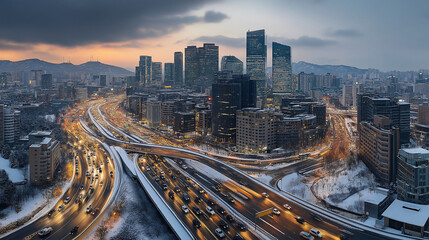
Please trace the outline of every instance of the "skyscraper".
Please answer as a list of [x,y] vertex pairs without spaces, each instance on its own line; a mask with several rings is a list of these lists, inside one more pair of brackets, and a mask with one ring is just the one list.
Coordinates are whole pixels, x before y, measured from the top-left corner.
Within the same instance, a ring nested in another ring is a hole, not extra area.
[[265,87],[266,75],[266,65],[267,51],[267,47],[265,43],[265,30],[258,30],[256,31],[248,31],[246,41],[246,70],[248,75],[250,75],[251,79],[257,81],[258,95],[263,96]]
[[223,56],[221,62],[221,71],[229,71],[233,73],[234,74],[242,74],[243,72],[243,63],[241,60],[234,56]]
[[190,86],[196,83],[199,73],[199,65],[198,50],[196,46],[188,46],[185,50],[185,84],[186,86]]
[[150,85],[154,85],[161,86],[162,84],[162,62],[152,62],[152,80],[150,84]]
[[164,85],[168,86],[169,84],[170,86],[174,84],[174,80],[175,74],[174,76],[175,65],[172,63],[165,63],[164,68]]
[[272,71],[273,93],[280,93],[293,92],[297,89],[293,89],[292,80],[291,54],[291,50],[290,46],[284,45],[273,41],[272,46]]
[[183,85],[183,53],[181,52],[175,52],[174,55],[174,84],[177,85]]
[[146,87],[150,86],[152,79],[152,57],[150,56],[140,56],[139,66],[136,67],[136,81],[139,87]]
[[41,77],[41,88],[44,89],[51,89],[52,87],[52,74],[43,74]]

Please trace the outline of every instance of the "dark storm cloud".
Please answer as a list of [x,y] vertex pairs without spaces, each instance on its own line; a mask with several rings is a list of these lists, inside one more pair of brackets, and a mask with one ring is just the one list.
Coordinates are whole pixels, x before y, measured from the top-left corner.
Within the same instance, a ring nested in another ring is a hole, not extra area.
[[1,4],[2,13],[0,15],[0,40],[22,43],[43,43],[67,46],[75,46],[96,43],[108,43],[126,41],[143,38],[158,37],[181,29],[186,25],[201,22],[218,22],[225,18],[225,14],[214,12],[209,12],[203,17],[186,15],[189,11],[197,9],[210,2],[215,2],[219,0],[159,0],[155,1],[151,0],[60,0],[3,0]]
[[215,23],[220,22],[228,18],[229,17],[225,14],[220,12],[211,11],[207,11],[205,14],[204,19],[207,22],[211,23]]
[[243,38],[233,38],[221,35],[216,35],[218,36],[202,36],[195,39],[194,40],[194,41],[201,42],[209,42],[214,43],[225,46],[236,48],[240,48],[245,46],[245,39]]
[[327,35],[331,36],[342,37],[359,37],[363,35],[357,30],[353,29],[338,29],[333,31],[332,30],[328,30],[327,33]]
[[20,44],[14,44],[6,42],[0,41],[0,50],[27,50],[32,48],[31,46]]

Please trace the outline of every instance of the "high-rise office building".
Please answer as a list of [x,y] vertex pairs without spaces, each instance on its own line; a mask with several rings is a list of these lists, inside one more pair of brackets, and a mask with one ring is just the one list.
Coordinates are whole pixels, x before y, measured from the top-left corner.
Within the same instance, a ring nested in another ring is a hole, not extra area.
[[199,64],[199,75],[200,79],[201,79],[199,84],[206,87],[211,86],[215,77],[215,75],[219,70],[219,47],[212,43],[204,43],[203,46],[198,48]]
[[52,79],[52,74],[43,74],[41,77],[41,88],[44,89],[51,89],[53,84]]
[[139,87],[147,87],[151,85],[152,77],[152,57],[150,56],[140,56],[139,66],[136,67],[136,83],[137,81]]
[[292,78],[291,51],[291,47],[286,45],[281,44],[273,41],[272,46],[272,73],[273,93],[282,93],[293,92],[297,89],[293,89]]
[[179,86],[182,85],[183,85],[183,53],[181,52],[175,52],[174,55],[174,84]]
[[198,50],[196,46],[188,46],[185,50],[185,85],[187,86],[191,86],[195,84],[196,83],[199,76],[199,61]]
[[164,85],[169,86],[173,85],[174,83],[174,77],[175,77],[174,73],[175,67],[173,63],[165,63],[164,68]]
[[398,199],[413,203],[429,205],[429,152],[427,149],[419,148],[410,148],[408,149],[400,149],[398,156],[397,183],[397,187]]
[[162,62],[152,62],[152,79],[150,85],[159,86],[163,85],[162,84]]
[[381,115],[374,115],[372,121],[363,121],[359,122],[359,155],[362,160],[375,175],[382,184],[386,186],[395,181],[397,164],[396,158],[399,148],[399,129],[393,126],[392,120],[385,116]]
[[398,128],[400,133],[400,143],[405,144],[409,143],[410,139],[410,104],[403,102],[399,102],[386,98],[375,97],[368,94],[358,94],[358,99],[357,104],[358,109],[357,113],[358,123],[362,121],[367,121],[372,122],[375,115],[382,115],[387,117],[392,120],[392,124]]
[[242,108],[249,108],[256,107],[257,97],[257,89],[256,82],[255,80],[251,80],[249,75],[244,74],[235,74],[237,75],[232,75],[232,82],[239,83],[241,86],[241,94],[240,92],[241,98],[241,102]]
[[174,125],[173,130],[178,133],[185,133],[194,132],[195,130],[195,113],[193,112],[176,112],[174,115]]
[[51,183],[54,177],[55,172],[58,167],[60,163],[60,145],[58,141],[48,137],[43,139],[40,143],[36,143],[32,144],[29,148],[29,157],[30,179],[30,185],[42,185],[47,183]]
[[242,74],[243,72],[243,63],[241,60],[234,56],[223,56],[221,60],[221,71],[229,71],[233,73],[234,74]]
[[148,100],[146,103],[146,119],[148,123],[148,125],[152,127],[156,127],[160,125],[161,121],[161,102],[153,100]]
[[251,79],[257,81],[257,91],[259,96],[264,96],[266,77],[266,69],[267,47],[265,41],[265,30],[258,30],[256,31],[248,31],[246,37],[246,70],[248,75],[250,75]]
[[20,111],[14,110],[15,109],[5,107],[3,104],[0,104],[0,144],[9,144],[14,143],[19,140],[20,132]]
[[429,103],[425,102],[427,103],[420,104],[418,107],[418,118],[417,123],[422,125],[426,125],[429,126]]

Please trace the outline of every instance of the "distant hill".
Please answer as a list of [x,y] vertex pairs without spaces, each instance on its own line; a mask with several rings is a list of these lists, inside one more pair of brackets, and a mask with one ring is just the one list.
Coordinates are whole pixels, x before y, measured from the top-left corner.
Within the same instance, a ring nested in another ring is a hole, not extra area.
[[354,75],[356,74],[361,75],[359,74],[363,74],[369,69],[361,69],[354,67],[342,65],[322,65],[314,64],[302,61],[301,61],[297,63],[292,63],[292,69],[293,73],[298,73],[302,72],[309,73],[315,73],[313,74],[321,75],[329,73],[332,75],[338,75],[340,76],[350,74]]
[[44,70],[48,73],[60,73],[64,72],[75,73],[88,73],[96,75],[100,74],[104,74],[118,76],[134,75],[134,73],[123,68],[118,67],[111,65],[104,64],[100,62],[96,61],[92,61],[84,63],[79,65],[75,65],[70,63],[61,63],[59,64],[43,61],[39,59],[29,59],[25,60],[13,62],[8,60],[0,60],[0,72],[12,72],[21,71],[40,70]]

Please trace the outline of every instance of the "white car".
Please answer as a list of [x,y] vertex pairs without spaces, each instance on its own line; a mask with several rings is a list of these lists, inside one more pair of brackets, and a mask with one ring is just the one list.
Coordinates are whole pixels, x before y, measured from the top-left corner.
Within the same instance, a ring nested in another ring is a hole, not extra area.
[[63,202],[66,204],[68,204],[70,201],[71,200],[70,197],[67,197],[66,200],[65,198]]
[[188,167],[187,165],[183,164],[182,167],[185,171]]
[[220,238],[224,238],[225,236],[225,235],[221,229],[220,228],[216,228],[215,231],[216,235]]
[[58,209],[59,212],[63,210],[65,206],[64,204],[63,204],[59,206]]
[[301,233],[300,231],[300,236],[305,239],[310,240],[314,240],[314,237],[310,234],[306,232],[302,231]]
[[45,236],[52,232],[53,228],[51,227],[47,227],[43,229],[37,234],[40,236]]
[[215,214],[214,210],[209,206],[206,207],[207,212],[211,215]]
[[182,208],[182,210],[185,214],[190,212],[189,211],[189,210],[187,206],[185,205],[184,205],[180,208]]
[[265,198],[269,198],[269,195],[265,192],[262,193],[262,194]]
[[284,204],[283,207],[288,210],[292,209],[290,208],[292,207],[288,204]]
[[275,209],[274,207],[273,212],[275,215],[280,215],[280,211],[276,208]]
[[321,232],[316,229],[312,228],[311,228],[309,232],[310,232],[310,234],[316,237],[322,238],[322,236],[323,236]]

